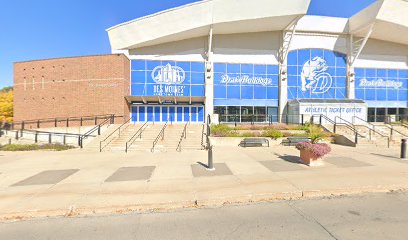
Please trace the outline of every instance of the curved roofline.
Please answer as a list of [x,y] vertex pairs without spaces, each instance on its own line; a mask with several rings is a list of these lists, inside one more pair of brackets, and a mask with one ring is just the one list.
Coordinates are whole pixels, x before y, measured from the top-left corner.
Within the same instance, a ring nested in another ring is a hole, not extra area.
[[109,31],[118,27],[119,27],[139,21],[145,19],[157,16],[158,15],[176,10],[185,8],[191,6],[199,4],[203,4],[203,3],[212,1],[214,0],[196,0],[196,2],[194,2],[179,6],[171,8],[154,13],[144,16],[131,20],[115,25],[109,28],[105,29],[105,31]]
[[124,50],[149,46],[193,38],[208,36],[212,27],[213,35],[273,31],[283,31],[296,19],[300,19],[298,27],[298,31],[344,34],[350,34],[360,37],[365,37],[367,33],[367,28],[372,27],[370,38],[408,45],[408,1],[394,0],[379,0],[375,2],[349,18],[341,18],[326,16],[317,16],[327,18],[327,21],[313,21],[313,15],[306,16],[311,0],[253,0],[249,1],[225,0],[203,0],[165,10],[116,25],[107,29],[112,50]]

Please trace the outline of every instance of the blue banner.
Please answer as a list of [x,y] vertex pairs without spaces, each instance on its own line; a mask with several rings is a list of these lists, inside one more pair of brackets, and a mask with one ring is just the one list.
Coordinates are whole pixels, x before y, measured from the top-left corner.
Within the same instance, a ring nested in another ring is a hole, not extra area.
[[408,70],[404,69],[386,69],[364,68],[356,68],[355,71],[356,75],[355,88],[355,97],[366,101],[370,107],[407,107],[408,93]]
[[302,49],[289,52],[288,57],[288,99],[290,100],[300,98],[336,99],[346,99],[346,83],[347,79],[346,70],[347,68],[346,55],[344,54],[328,50],[318,49]]
[[204,66],[204,62],[187,62],[165,61],[133,60],[131,62],[131,95],[136,96],[204,96],[205,89],[204,85],[205,81]]
[[236,106],[277,106],[278,102],[278,77],[279,69],[277,65],[247,64],[214,63],[214,106],[228,106],[232,104]]

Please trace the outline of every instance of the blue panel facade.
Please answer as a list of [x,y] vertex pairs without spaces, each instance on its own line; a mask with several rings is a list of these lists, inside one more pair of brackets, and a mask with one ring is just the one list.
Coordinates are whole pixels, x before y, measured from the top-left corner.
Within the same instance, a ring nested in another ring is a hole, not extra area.
[[277,65],[246,64],[214,63],[214,106],[278,106],[278,77],[279,69]]
[[408,70],[404,69],[386,69],[364,68],[356,68],[355,71],[355,97],[366,101],[369,107],[398,107],[403,108],[408,107],[407,101],[408,99]]
[[204,72],[205,68],[203,62],[188,62],[166,61],[133,60],[132,60],[131,63],[131,96],[138,96],[205,96],[205,90],[204,83],[205,81],[205,76]]
[[300,49],[289,52],[288,57],[288,100],[300,98],[336,99],[345,99],[347,95],[346,94],[347,68],[346,55],[344,54],[328,50],[320,49]]

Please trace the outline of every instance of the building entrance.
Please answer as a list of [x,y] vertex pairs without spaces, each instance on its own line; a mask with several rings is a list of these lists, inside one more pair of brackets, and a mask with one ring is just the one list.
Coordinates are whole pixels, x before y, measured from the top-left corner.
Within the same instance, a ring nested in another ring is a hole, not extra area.
[[204,106],[200,105],[195,106],[193,105],[170,105],[166,106],[160,105],[133,105],[131,110],[131,114],[132,122],[159,122],[166,123],[164,122],[179,123],[184,123],[188,122],[195,123],[204,123]]

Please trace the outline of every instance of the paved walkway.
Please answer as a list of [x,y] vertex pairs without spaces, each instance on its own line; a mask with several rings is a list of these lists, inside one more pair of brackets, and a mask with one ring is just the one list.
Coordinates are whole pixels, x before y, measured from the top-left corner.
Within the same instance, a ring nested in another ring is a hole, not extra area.
[[311,168],[298,163],[299,152],[293,147],[273,146],[269,148],[214,148],[214,158],[216,171],[210,172],[204,169],[207,159],[207,151],[192,151],[180,153],[165,153],[135,152],[127,154],[123,153],[94,153],[75,150],[64,152],[34,152],[18,153],[0,152],[0,220],[29,218],[34,217],[84,214],[158,210],[163,209],[193,207],[234,203],[321,196],[367,192],[377,192],[408,189],[408,162],[398,159],[399,149],[373,148],[352,148],[333,145],[333,152],[326,157],[324,166]]

